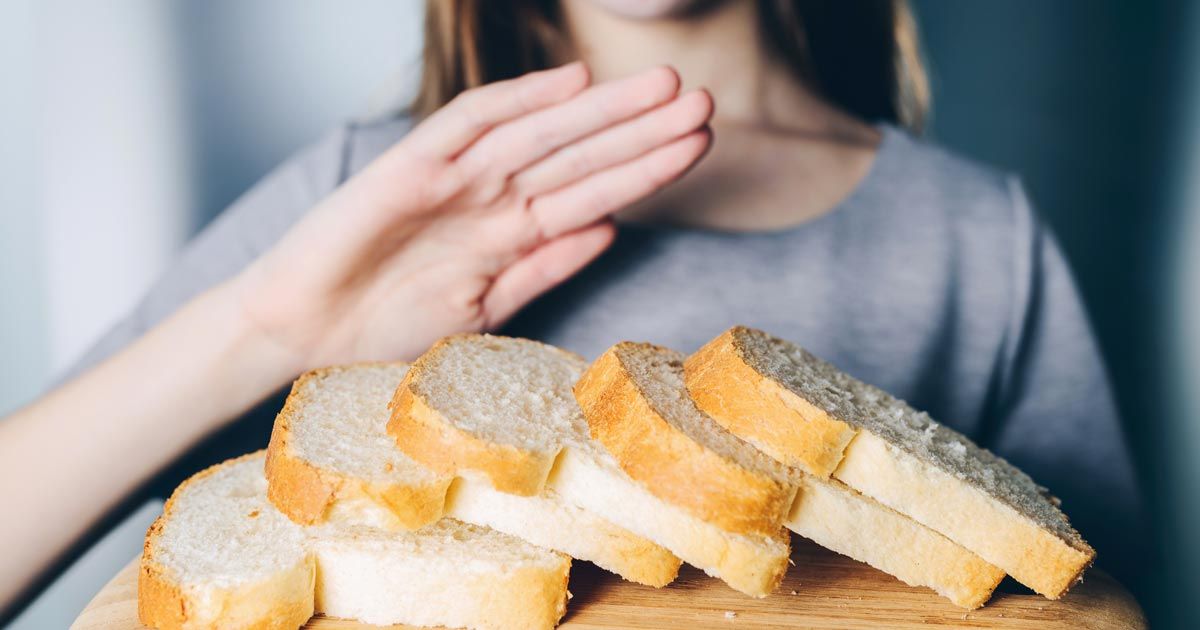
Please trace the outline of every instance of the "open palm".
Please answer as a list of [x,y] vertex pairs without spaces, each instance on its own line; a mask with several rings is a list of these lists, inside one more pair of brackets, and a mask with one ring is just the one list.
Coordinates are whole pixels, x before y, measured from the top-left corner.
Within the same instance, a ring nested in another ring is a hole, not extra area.
[[702,156],[711,139],[705,125],[712,112],[711,98],[701,90],[679,96],[679,79],[671,69],[659,68],[622,80],[590,87],[588,73],[579,63],[467,91],[416,127],[409,135],[318,205],[273,248],[233,281],[245,313],[255,327],[288,352],[298,369],[357,360],[412,358],[445,334],[495,328],[529,301],[581,269],[607,247],[614,234],[608,216],[676,179]]

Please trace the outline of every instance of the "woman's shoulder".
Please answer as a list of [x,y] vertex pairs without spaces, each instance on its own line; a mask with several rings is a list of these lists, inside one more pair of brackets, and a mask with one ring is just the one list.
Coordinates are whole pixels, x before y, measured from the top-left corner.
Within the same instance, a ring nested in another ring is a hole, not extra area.
[[[868,274],[891,281],[897,271],[905,276],[904,283],[925,285],[926,294],[937,295],[937,287],[954,283],[957,296],[986,309],[1004,307],[994,300],[1016,296],[1030,277],[1033,252],[1043,230],[1015,174],[985,165],[896,128],[886,128],[871,174],[851,200],[838,227],[844,227],[858,250],[870,250]],[[994,289],[1007,286],[1007,292]]]
[[974,160],[896,127],[885,127],[881,146],[872,177],[872,197],[877,201],[886,200],[886,207],[904,208],[905,219],[944,222],[951,224],[994,228],[1019,222],[1029,210],[1022,184],[1015,174]]

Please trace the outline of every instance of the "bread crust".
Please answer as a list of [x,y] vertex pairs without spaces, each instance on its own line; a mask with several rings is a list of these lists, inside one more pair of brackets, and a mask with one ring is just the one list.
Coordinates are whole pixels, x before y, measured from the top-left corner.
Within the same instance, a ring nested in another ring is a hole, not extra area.
[[732,533],[771,535],[779,530],[795,496],[795,487],[750,470],[706,448],[669,423],[655,408],[620,358],[620,353],[629,349],[658,350],[649,345],[624,342],[608,350],[590,366],[574,388],[576,398],[582,408],[593,438],[603,445],[627,474],[661,499],[683,508],[699,518]]
[[497,490],[521,496],[535,496],[541,493],[557,453],[547,454],[518,448],[514,446],[490,442],[461,430],[451,424],[414,389],[431,362],[437,360],[437,354],[458,336],[451,336],[440,341],[414,363],[397,389],[389,405],[391,416],[386,429],[396,441],[398,448],[411,458],[443,475],[455,475],[464,470],[473,470],[486,476]]
[[[251,584],[238,589],[224,590],[217,599],[222,600],[217,618],[205,618],[202,606],[173,580],[156,558],[156,550],[164,525],[172,516],[176,500],[189,485],[198,482],[224,468],[261,455],[261,450],[210,467],[192,476],[177,487],[165,504],[163,513],[148,529],[139,568],[138,589],[138,617],[141,624],[162,630],[204,628],[235,622],[237,626],[257,630],[289,630],[303,626],[313,615],[312,584],[316,577],[311,561],[306,561],[309,571],[307,593],[296,593],[294,598],[286,600],[256,597],[255,592],[270,584]],[[236,613],[236,620],[223,615]]]
[[497,593],[493,585],[485,586],[480,596],[480,601],[494,601],[497,605],[485,613],[480,625],[498,628],[554,628],[565,614],[569,594],[568,587],[571,559],[564,554],[561,568],[543,570],[530,567],[510,573],[503,593]]
[[387,506],[400,529],[414,530],[438,520],[443,513],[446,493],[452,480],[451,476],[442,476],[427,484],[385,483],[369,482],[316,466],[298,456],[292,444],[292,424],[306,401],[303,393],[309,381],[319,379],[342,368],[324,368],[305,373],[295,383],[275,421],[267,451],[265,472],[268,483],[268,498],[274,506],[296,523],[307,526],[326,522],[330,508],[338,502],[365,499]]
[[148,626],[165,630],[183,628],[188,620],[187,602],[180,589],[163,575],[163,570],[152,558],[152,543],[160,534],[164,518],[160,516],[149,528],[139,569],[138,586],[138,617],[140,622]]
[[738,336],[748,329],[737,325],[706,344],[684,361],[685,381],[690,395],[697,406],[729,431],[747,441],[782,463],[798,468],[822,479],[829,478],[857,430],[849,424],[831,417],[827,413],[761,374],[747,363]]

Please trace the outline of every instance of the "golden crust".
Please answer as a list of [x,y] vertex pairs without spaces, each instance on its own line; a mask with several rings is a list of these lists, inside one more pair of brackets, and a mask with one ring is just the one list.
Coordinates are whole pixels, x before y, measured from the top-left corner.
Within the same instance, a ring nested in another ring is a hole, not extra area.
[[451,336],[440,341],[414,363],[397,389],[389,406],[392,413],[386,429],[396,441],[398,448],[410,457],[440,474],[453,475],[464,469],[477,471],[487,476],[496,490],[521,496],[535,496],[540,494],[554,462],[554,456],[487,441],[454,427],[414,389],[414,384],[421,379],[429,363],[437,359],[437,354],[457,337]]
[[[236,619],[221,617],[214,619],[204,619],[194,616],[194,610],[200,607],[178,587],[167,579],[158,565],[143,559],[138,582],[138,619],[144,625],[162,630],[178,630],[228,626],[256,630],[293,630],[302,626],[314,615],[312,595],[296,597],[290,601],[259,597],[253,588],[246,593],[230,592],[223,598],[236,612]],[[251,605],[252,611],[247,611],[246,603]]]
[[690,394],[697,406],[732,433],[749,442],[784,464],[799,468],[820,478],[828,478],[836,468],[856,430],[848,424],[834,418],[757,371],[745,361],[738,334],[747,329],[739,326],[730,329],[711,341],[685,360],[685,380]]
[[[763,553],[761,548],[754,548],[747,545],[732,545],[725,543],[717,555],[720,560],[714,571],[715,576],[723,580],[731,587],[747,595],[759,598],[765,597],[773,593],[782,581],[790,565],[789,554],[772,555]],[[790,537],[785,529],[780,528],[773,536],[783,544],[786,549],[790,550]]]
[[604,540],[597,540],[589,554],[593,563],[630,581],[658,588],[670,585],[676,578],[682,561],[664,547],[621,529],[619,533],[608,532]]
[[281,425],[281,421],[277,419],[268,447],[265,471],[268,482],[267,497],[274,506],[296,523],[303,525],[314,525],[324,520],[328,508],[332,503],[337,492],[333,480],[327,480],[321,470],[294,456],[286,435],[287,429]]
[[488,622],[502,628],[554,628],[565,614],[568,600],[568,587],[571,558],[562,554],[563,564],[553,569],[524,568],[510,573],[503,590],[509,597],[497,597],[495,585],[485,587],[486,594],[492,597],[480,596],[481,601],[494,600],[498,605],[496,609],[488,610]]
[[658,497],[683,508],[699,518],[732,533],[769,534],[778,531],[795,495],[795,488],[750,470],[706,448],[669,423],[654,407],[620,359],[619,352],[639,345],[626,342],[609,349],[589,367],[573,390],[589,425],[592,436],[610,452],[624,471]]
[[163,525],[163,517],[159,517],[148,530],[143,556],[139,569],[138,586],[138,617],[140,622],[148,626],[165,630],[183,628],[188,620],[187,603],[180,589],[163,576],[161,568],[151,560],[152,540],[157,539]]
[[268,498],[274,506],[296,523],[303,525],[314,525],[325,521],[330,508],[338,501],[368,499],[387,506],[401,528],[413,531],[442,517],[446,493],[453,478],[445,475],[427,484],[371,483],[318,467],[297,456],[291,444],[291,424],[304,402],[304,386],[310,380],[320,378],[340,368],[327,368],[308,372],[297,380],[276,419],[267,451],[265,472],[268,483]]

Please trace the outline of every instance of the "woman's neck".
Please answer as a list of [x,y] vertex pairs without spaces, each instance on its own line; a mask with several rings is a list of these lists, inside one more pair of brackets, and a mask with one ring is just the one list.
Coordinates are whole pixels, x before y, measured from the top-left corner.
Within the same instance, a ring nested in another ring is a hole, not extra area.
[[[781,228],[799,223],[829,211],[854,188],[867,172],[879,139],[878,131],[831,106],[809,89],[770,50],[759,30],[758,3],[745,0],[712,1],[689,14],[656,19],[637,19],[620,16],[589,0],[561,0],[564,24],[574,47],[570,54],[588,62],[596,82],[626,76],[655,65],[670,65],[679,71],[685,89],[706,87],[716,103],[714,149],[692,174],[655,199],[630,209],[623,216],[631,220],[686,224],[737,231]],[[712,185],[722,181],[721,194],[713,195]]]

